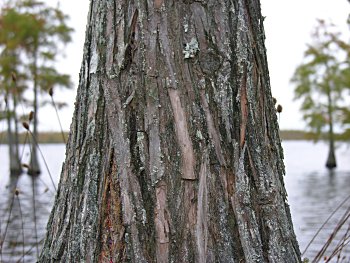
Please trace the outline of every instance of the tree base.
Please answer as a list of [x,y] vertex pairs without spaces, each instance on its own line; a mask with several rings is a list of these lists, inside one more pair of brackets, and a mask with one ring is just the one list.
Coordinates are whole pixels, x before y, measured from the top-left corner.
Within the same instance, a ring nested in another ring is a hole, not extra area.
[[329,169],[333,169],[337,167],[335,166],[337,166],[335,162],[328,162],[327,160],[326,167]]
[[32,176],[36,176],[40,174],[41,173],[40,169],[28,169],[27,174]]
[[40,166],[39,163],[37,156],[37,154],[35,146],[34,145],[31,152],[31,156],[30,165],[28,169],[27,174],[30,175],[35,176],[40,174],[41,172]]
[[334,152],[331,151],[329,154],[328,159],[327,157],[326,167],[329,169],[333,169],[337,167],[335,166],[337,166]]
[[22,174],[23,170],[20,168],[10,168],[10,175],[13,176],[18,176]]

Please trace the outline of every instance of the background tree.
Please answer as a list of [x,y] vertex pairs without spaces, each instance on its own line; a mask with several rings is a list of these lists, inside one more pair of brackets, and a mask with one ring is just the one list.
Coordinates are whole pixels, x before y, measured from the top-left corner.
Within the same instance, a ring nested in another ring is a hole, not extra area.
[[9,149],[10,173],[12,175],[20,174],[22,171],[19,153],[18,128],[18,120],[17,107],[23,95],[23,91],[25,90],[25,83],[29,77],[25,74],[21,56],[21,48],[26,40],[26,27],[28,19],[26,15],[21,14],[12,8],[5,8],[1,10],[0,21],[0,77],[1,85],[0,91],[2,91],[6,105],[6,106],[3,110],[2,118],[6,120],[7,126],[7,138]]
[[31,34],[31,40],[26,47],[26,51],[30,61],[30,71],[33,82],[33,109],[34,113],[33,124],[33,135],[30,166],[28,170],[28,174],[36,174],[40,173],[40,169],[37,154],[36,145],[38,134],[38,111],[39,107],[38,96],[40,91],[48,92],[53,86],[70,87],[71,85],[69,74],[61,74],[56,71],[53,65],[59,53],[59,48],[61,44],[65,44],[71,41],[70,35],[73,30],[65,24],[68,17],[62,13],[58,7],[55,8],[47,6],[42,2],[34,0],[27,0],[23,1],[19,1],[16,7],[33,16],[33,22]]
[[264,41],[263,19],[259,1],[240,0],[226,1],[123,1],[91,0],[82,67],[75,111],[67,148],[67,153],[54,206],[48,224],[48,231],[39,262],[73,262],[77,261],[100,262],[300,262],[300,253],[293,229],[283,181],[284,167],[276,113],[271,95]]
[[[337,46],[339,51],[340,50],[346,54],[345,59],[341,63],[339,81],[345,90],[344,96],[348,97],[350,92],[350,45],[349,41],[344,40],[340,34],[336,35],[332,35],[332,39]],[[343,133],[341,137],[344,140],[350,140],[350,113],[349,100],[346,100],[345,104],[338,107],[341,113],[339,116],[339,120],[342,124]],[[348,26],[350,26],[350,15],[347,21]]]
[[[30,168],[28,174],[36,174],[41,173],[37,156],[36,144],[38,131],[38,127],[39,92],[47,92],[54,87],[58,86],[67,88],[71,87],[71,84],[69,75],[60,73],[55,69],[54,64],[57,58],[62,52],[63,46],[71,40],[70,36],[72,29],[66,25],[68,17],[57,7],[55,8],[47,6],[42,2],[31,0],[24,1],[17,1],[3,9],[3,16],[13,13],[18,14],[22,19],[12,19],[12,23],[3,26],[7,33],[7,37],[4,34],[3,43],[8,43],[8,39],[15,38],[19,45],[13,47],[14,52],[20,57],[21,62],[21,67],[27,69],[28,77],[26,83],[29,85],[31,79],[33,89],[33,96],[32,105],[34,114],[33,123],[33,136],[31,154]],[[4,76],[8,78],[7,72],[3,72]],[[6,53],[2,52],[3,56],[7,57]]]
[[304,63],[298,66],[291,81],[296,85],[295,92],[295,98],[302,100],[301,110],[308,127],[316,135],[315,139],[319,139],[326,133],[326,138],[329,142],[329,153],[326,163],[326,167],[331,169],[336,167],[335,148],[334,143],[335,140],[334,129],[335,124],[341,124],[340,117],[342,114],[341,106],[344,101],[343,96],[345,88],[343,76],[348,70],[343,63],[344,52],[339,52],[339,49],[334,40],[339,37],[339,33],[332,32],[332,25],[328,25],[325,21],[319,20],[315,31],[312,35],[313,39],[313,43],[309,45],[304,55]]

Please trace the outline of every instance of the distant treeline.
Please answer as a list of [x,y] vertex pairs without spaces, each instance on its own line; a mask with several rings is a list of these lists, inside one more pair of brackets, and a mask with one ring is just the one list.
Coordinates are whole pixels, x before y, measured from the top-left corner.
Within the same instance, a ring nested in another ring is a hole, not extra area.
[[[280,136],[282,140],[311,140],[316,141],[316,140],[321,138],[321,140],[328,140],[327,138],[327,134],[324,134],[320,136],[312,132],[309,132],[297,130],[281,130],[280,132]],[[346,133],[342,133],[344,134],[334,134],[335,140],[340,141],[350,141],[350,134]]]
[[[40,132],[38,135],[38,140],[37,138],[38,143],[63,143],[62,133],[60,132]],[[32,135],[25,133],[20,133],[19,136],[19,142],[22,144],[26,141],[27,144],[31,138],[29,137]],[[5,132],[0,132],[0,144],[7,144],[7,133]],[[65,132],[65,137],[68,138],[68,132]]]
[[[282,140],[314,140],[316,139],[316,135],[312,133],[298,130],[281,130],[280,132],[280,136]],[[59,132],[40,132],[39,135],[38,142],[41,143],[63,143],[62,134]],[[350,136],[347,134],[336,134],[336,140],[343,141],[350,141]],[[0,132],[0,144],[7,144],[7,137],[6,132]],[[20,142],[20,143],[24,143],[26,135],[26,133],[21,133],[19,138]],[[66,132],[64,137],[68,138],[68,132]],[[326,139],[326,136],[324,136],[324,139]],[[28,141],[29,137],[28,139],[27,137],[27,143]]]

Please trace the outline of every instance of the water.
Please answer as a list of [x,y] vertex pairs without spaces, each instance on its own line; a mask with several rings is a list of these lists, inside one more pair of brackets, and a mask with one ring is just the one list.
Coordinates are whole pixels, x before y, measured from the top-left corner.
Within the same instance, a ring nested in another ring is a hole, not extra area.
[[[298,141],[285,141],[283,145],[285,156],[286,173],[285,182],[288,194],[288,200],[290,205],[295,232],[297,236],[301,251],[302,253],[315,234],[329,216],[343,200],[350,196],[350,145],[345,143],[339,143],[336,152],[338,168],[331,172],[325,168],[325,164],[328,153],[328,149],[327,144],[323,143],[313,144],[312,142]],[[328,239],[341,218],[350,207],[350,200],[347,201],[335,214],[315,239],[304,255],[304,257],[313,258]],[[338,241],[350,225],[350,219],[344,226],[344,231],[337,235],[335,240]],[[340,262],[350,262],[350,243],[347,247],[346,260]],[[329,256],[331,249],[325,255]]]
[[[350,149],[346,143],[340,143],[337,153],[338,168],[331,174],[324,166],[328,151],[327,145],[323,143],[314,144],[306,141],[285,141],[283,145],[285,156],[286,171],[285,182],[288,193],[288,201],[290,205],[296,234],[298,239],[301,251],[303,251],[316,232],[331,213],[350,193]],[[42,172],[40,176],[33,178],[25,174],[18,177],[17,188],[19,192],[18,197],[12,193],[16,183],[16,178],[9,179],[8,170],[7,147],[0,144],[0,238],[4,235],[7,221],[9,220],[6,236],[1,255],[0,262],[23,262],[23,253],[25,262],[35,262],[45,235],[46,224],[54,198],[54,188],[44,163],[41,164]],[[58,182],[65,151],[64,144],[49,144],[40,146],[55,184]],[[321,232],[306,252],[303,257],[313,258],[326,241],[340,219],[350,205],[350,200],[340,209]],[[23,161],[28,163],[29,157],[29,148],[24,151]],[[349,245],[346,260],[341,262],[349,262]],[[34,221],[34,209],[36,217]],[[350,227],[348,222],[346,227]],[[33,201],[33,192],[35,197]],[[24,236],[22,234],[22,227]]]
[[[0,262],[35,262],[42,246],[42,242],[45,235],[47,222],[54,199],[55,195],[55,189],[49,175],[53,175],[53,183],[57,186],[62,163],[64,159],[65,147],[63,144],[48,144],[46,145],[40,145],[40,149],[50,170],[47,170],[45,163],[41,161],[42,175],[35,177],[31,177],[24,173],[18,177],[9,177],[8,168],[8,148],[4,145],[0,145],[0,242],[6,233],[6,238],[0,254]],[[23,163],[29,163],[29,148],[27,145],[23,152]],[[18,191],[18,195],[14,194],[16,188]]]

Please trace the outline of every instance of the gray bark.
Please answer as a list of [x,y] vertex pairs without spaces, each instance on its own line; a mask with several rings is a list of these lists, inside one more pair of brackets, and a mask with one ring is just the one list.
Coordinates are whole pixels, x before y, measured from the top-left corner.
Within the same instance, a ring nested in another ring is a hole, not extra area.
[[276,115],[271,95],[264,41],[263,21],[258,0],[155,1],[122,1],[92,0],[89,13],[85,47],[75,111],[57,195],[48,225],[48,231],[39,262],[300,262],[300,254],[292,224],[283,181],[284,167]]

